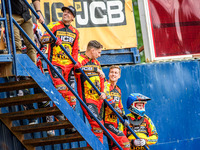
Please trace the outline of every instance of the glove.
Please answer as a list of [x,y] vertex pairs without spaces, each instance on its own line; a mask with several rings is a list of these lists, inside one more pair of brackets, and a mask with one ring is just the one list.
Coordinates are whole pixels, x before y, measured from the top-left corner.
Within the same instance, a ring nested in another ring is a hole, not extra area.
[[144,139],[140,139],[141,141],[141,146],[144,146],[146,144],[146,140]]
[[128,117],[124,114],[122,114],[122,118],[126,120],[128,120]]
[[121,115],[122,114],[122,110],[118,107],[117,106],[113,108]]
[[75,70],[80,68],[81,66],[81,65],[78,61],[74,66],[74,68]]
[[42,47],[41,48],[40,50],[44,55],[47,49],[46,45]]
[[58,36],[57,39],[55,43],[57,45],[61,45],[62,43],[62,41]]
[[134,145],[137,146],[144,146],[146,143],[145,139],[135,139],[134,141]]
[[129,126],[129,121],[127,120],[124,121],[124,125],[125,127]]

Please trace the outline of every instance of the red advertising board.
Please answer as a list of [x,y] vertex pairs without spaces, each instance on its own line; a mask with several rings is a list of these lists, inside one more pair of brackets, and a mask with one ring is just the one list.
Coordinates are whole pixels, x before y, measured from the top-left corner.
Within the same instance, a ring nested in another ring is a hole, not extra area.
[[165,57],[169,56],[188,55],[200,53],[200,0],[149,0],[149,6],[150,14],[152,29],[153,38],[155,50],[155,57]]

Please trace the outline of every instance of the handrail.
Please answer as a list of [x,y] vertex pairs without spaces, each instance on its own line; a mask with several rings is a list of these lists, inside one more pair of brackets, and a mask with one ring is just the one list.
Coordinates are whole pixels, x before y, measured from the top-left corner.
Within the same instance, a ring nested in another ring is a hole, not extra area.
[[6,44],[8,52],[9,53],[7,54],[14,56],[10,58],[12,59],[13,57],[13,69],[14,67],[13,72],[14,76],[15,75],[17,74],[16,63],[15,64],[16,60],[16,56],[15,58],[16,51],[14,50],[15,48],[15,44],[13,43],[14,35],[13,26],[10,16],[11,13],[12,15],[11,9],[9,8],[11,8],[10,4],[10,0],[7,0],[8,8],[9,12],[8,13],[8,17],[10,21],[10,26],[11,36],[13,48],[13,55],[12,54],[11,50],[9,37],[8,26],[6,13],[5,0],[1,0],[2,6],[2,12],[3,16],[4,17],[0,18],[0,21],[4,21],[5,31],[6,40]]
[[71,87],[62,76],[54,67],[51,63],[44,55],[35,44],[28,36],[13,18],[13,22],[17,27],[24,35],[27,39],[34,47],[47,63],[55,72],[58,76],[69,89],[79,101],[82,105],[91,115],[94,119],[106,133],[112,140],[117,146],[120,150],[123,150],[120,146],[116,141],[110,134],[107,130],[95,116],[90,110],[87,106],[81,99],[78,95]]
[[5,2],[5,0],[0,1],[2,2],[2,8],[3,18],[0,18],[1,21],[4,21],[5,25],[5,29],[6,43],[8,49],[8,53],[11,54],[10,45],[9,37],[8,26],[6,15]]
[[[16,49],[14,37],[13,23],[11,22],[13,22],[12,19],[12,13],[10,0],[7,0],[8,7],[9,21],[10,27],[11,37],[12,47],[13,57],[14,59],[13,58],[14,73],[12,74],[17,75],[17,71],[16,56]],[[9,52],[11,54],[9,38],[7,37],[9,37],[8,32],[7,20],[5,21],[6,33],[6,40]],[[5,2],[4,0],[2,1],[3,13],[4,17],[6,17]]]
[[[90,84],[95,90],[98,94],[99,95],[101,95],[101,93],[91,81],[85,73],[80,67],[79,69],[82,74]],[[111,105],[105,98],[104,100],[106,103],[114,113],[115,113],[122,123],[123,125],[125,122],[125,121]],[[73,63],[75,65],[77,63],[73,58],[66,50],[61,44],[60,46],[61,48],[70,59]],[[34,15],[35,15],[38,20],[39,18],[39,16],[29,4],[27,1],[28,0],[23,0],[30,9]],[[41,23],[48,33],[52,36],[55,41],[57,40],[56,36],[52,33],[44,23]],[[64,79],[64,81],[62,80],[64,83],[66,82],[66,84],[70,90],[74,95],[75,96],[77,95],[79,100],[79,102],[80,100],[82,105],[82,100],[80,98],[73,90],[70,86]],[[95,119],[95,120],[100,125],[102,129],[106,129],[105,130],[107,135],[110,135],[106,128],[100,123],[98,119],[97,120]],[[128,126],[127,127],[132,134],[133,134],[136,139],[140,139],[132,129]],[[111,137],[109,136],[117,146],[117,147],[121,149],[121,147],[119,145],[111,135]],[[145,144],[144,148],[148,150],[148,148]],[[90,111],[85,104],[84,102],[84,104],[88,110],[87,111],[89,110]],[[59,74],[60,76],[58,77],[62,77],[61,78],[63,77]],[[94,116],[96,118],[93,114],[92,112],[92,116]]]
[[[14,23],[18,29],[22,32],[27,39],[33,46],[44,59],[47,63],[56,73],[59,77],[60,78],[79,101],[82,105],[91,115],[94,119],[100,126],[104,131],[117,146],[120,150],[122,150],[122,148],[120,146],[110,134],[107,130],[95,116],[90,110],[87,106],[81,99],[78,95],[65,80],[59,72],[55,69],[51,63],[44,55],[35,44],[18,24],[15,20],[16,19],[12,18],[12,13],[11,9],[9,9],[9,15],[10,25],[10,29],[12,41],[12,47],[14,56],[14,60],[13,64],[15,65],[14,70],[14,74],[17,75],[16,58],[16,50],[14,37],[13,24],[11,23]],[[39,16],[37,14],[29,4],[26,0],[23,1],[27,4],[27,5],[33,12],[36,17],[39,18]],[[9,51],[11,54],[9,41],[8,31],[6,31],[6,35],[7,43],[9,50]],[[3,15],[6,17],[5,4],[3,0],[2,4],[3,10]],[[7,25],[6,18],[0,20],[5,20],[6,23],[5,24],[6,30],[8,30]],[[10,0],[8,0],[8,8],[12,8],[11,7]],[[64,47],[63,48],[64,50]]]

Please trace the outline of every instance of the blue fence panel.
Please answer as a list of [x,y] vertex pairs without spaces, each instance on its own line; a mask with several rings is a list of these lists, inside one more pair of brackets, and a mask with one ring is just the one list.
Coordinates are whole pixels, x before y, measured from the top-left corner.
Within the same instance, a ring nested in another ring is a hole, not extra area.
[[101,57],[98,58],[98,59],[103,66],[106,65],[123,64],[135,64],[140,63],[140,58],[139,49],[138,51],[136,47],[132,48],[121,49],[113,50],[105,50],[101,52]]
[[[173,150],[182,150],[197,149],[200,145],[200,136],[199,138],[200,132],[199,128],[200,120],[200,69],[200,64],[198,60],[192,61],[168,62],[159,63],[145,64],[127,66],[121,66],[122,72],[121,77],[118,83],[122,91],[122,99],[126,114],[130,113],[126,107],[126,102],[127,98],[131,93],[136,92],[141,93],[153,99],[147,103],[146,107],[146,111],[147,115],[151,118],[155,125],[157,129],[159,136],[158,142],[155,146],[150,146],[150,149],[157,150]],[[103,69],[107,77],[108,75],[109,68],[103,68]]]

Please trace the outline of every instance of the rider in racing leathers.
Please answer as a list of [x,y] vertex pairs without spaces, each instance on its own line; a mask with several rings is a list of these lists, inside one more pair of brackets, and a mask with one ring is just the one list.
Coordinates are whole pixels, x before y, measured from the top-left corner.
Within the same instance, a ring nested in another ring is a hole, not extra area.
[[[48,58],[53,65],[61,75],[63,75],[64,79],[68,82],[70,86],[74,89],[75,84],[74,73],[74,65],[67,55],[65,53],[60,47],[59,45],[63,44],[62,45],[68,52],[73,58],[76,62],[78,60],[79,42],[79,34],[78,30],[71,25],[71,23],[74,19],[76,15],[76,11],[74,7],[72,6],[67,6],[69,7],[64,6],[63,8],[62,6],[63,15],[62,20],[57,22],[49,23],[48,27],[53,34],[57,37],[57,41],[54,41],[48,33],[45,33],[42,38],[42,43],[50,43],[49,45],[48,54]],[[53,69],[48,66],[49,73],[53,81],[54,85],[56,88],[70,105],[71,107],[75,109],[76,102],[76,98],[75,97],[72,93],[66,86],[63,82],[57,75],[54,71]],[[64,116],[60,115],[56,117],[59,120],[65,120]]]
[[[77,87],[80,98],[84,101],[93,114],[96,116],[99,121],[103,124],[103,101],[106,97],[105,93],[103,93],[104,89],[104,78],[105,76],[101,68],[100,64],[96,58],[100,57],[101,53],[101,50],[103,46],[98,42],[94,40],[89,42],[85,54],[80,55],[79,59],[78,68],[82,67],[81,68],[89,78],[92,82],[98,89],[101,93],[102,92],[100,96],[98,94],[85,78],[79,71],[79,69],[77,69],[75,74],[77,81]],[[94,120],[84,107],[82,107],[83,110],[90,124],[92,129],[91,129],[93,133],[97,136],[99,140],[103,143],[103,132],[101,128],[98,123]]]
[[[121,90],[116,84],[118,80],[120,77],[121,72],[121,68],[119,66],[115,65],[114,65],[110,67],[109,74],[109,80],[105,82],[105,91],[107,98],[107,100],[118,113],[122,116],[123,116],[124,111],[121,98]],[[104,124],[106,128],[107,128],[109,132],[118,143],[123,149],[124,150],[128,150],[130,149],[130,145],[129,141],[125,135],[124,136],[123,132],[118,129],[118,120],[117,115],[107,106],[105,107],[104,116]],[[118,148],[111,140],[109,143],[110,148],[114,150],[118,150]]]
[[150,118],[145,114],[145,105],[149,99],[150,101],[151,99],[141,94],[137,93],[133,93],[128,97],[127,102],[127,107],[131,112],[131,113],[127,115],[128,119],[130,124],[129,125],[136,134],[140,139],[136,139],[126,127],[125,130],[125,134],[128,138],[131,144],[131,150],[145,150],[144,145],[148,146],[156,143],[158,139],[158,134],[154,125]]

